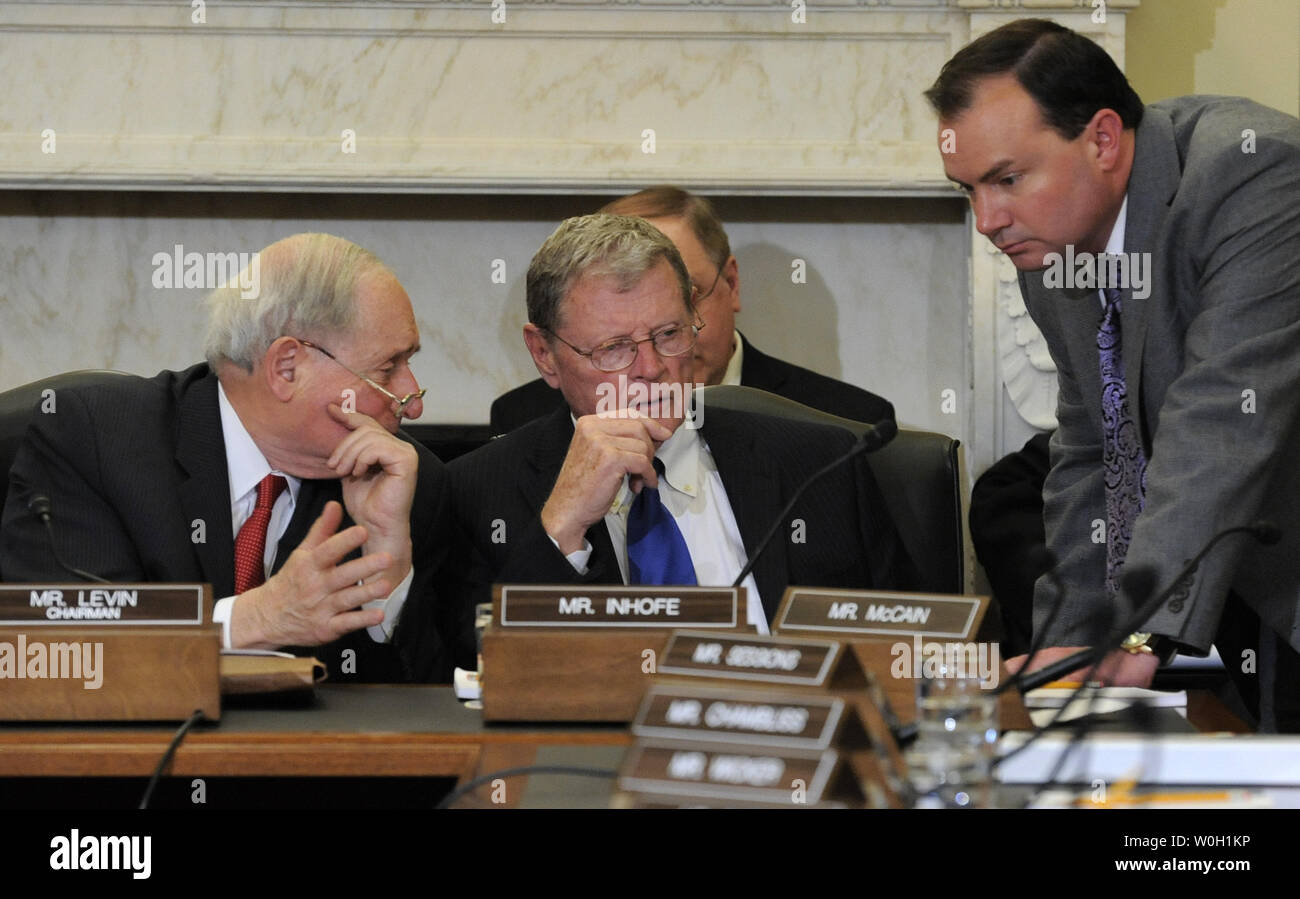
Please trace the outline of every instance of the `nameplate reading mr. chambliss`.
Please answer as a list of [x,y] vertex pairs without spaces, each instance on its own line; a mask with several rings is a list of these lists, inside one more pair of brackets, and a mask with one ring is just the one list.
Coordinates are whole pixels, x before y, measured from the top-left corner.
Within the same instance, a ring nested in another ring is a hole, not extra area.
[[743,604],[739,588],[581,585],[511,586],[500,587],[500,625],[510,627],[641,627],[664,628],[699,627],[736,627]]
[[196,584],[83,584],[9,584],[0,586],[0,627],[26,627],[48,625],[107,626],[136,625],[200,625],[204,623],[204,586]]
[[785,696],[751,688],[703,688],[652,684],[632,725],[632,733],[639,738],[757,744],[774,747],[815,750],[829,749],[845,710],[844,701],[834,696],[800,695]]

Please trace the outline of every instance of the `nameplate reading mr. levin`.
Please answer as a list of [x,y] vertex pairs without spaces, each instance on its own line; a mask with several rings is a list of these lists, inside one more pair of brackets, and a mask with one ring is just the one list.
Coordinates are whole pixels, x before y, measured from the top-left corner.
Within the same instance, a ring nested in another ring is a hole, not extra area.
[[500,623],[505,626],[550,627],[645,627],[663,628],[698,627],[734,627],[738,620],[739,590],[735,588],[663,587],[626,587],[598,585],[564,586],[503,586],[500,591]]
[[160,585],[128,584],[92,585],[80,584],[0,585],[0,627],[70,624],[83,625],[198,625],[203,624],[204,590],[202,585]]

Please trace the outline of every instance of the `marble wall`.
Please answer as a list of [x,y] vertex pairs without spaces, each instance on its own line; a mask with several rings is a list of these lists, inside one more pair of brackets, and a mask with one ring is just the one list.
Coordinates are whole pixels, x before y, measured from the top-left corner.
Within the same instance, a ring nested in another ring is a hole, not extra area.
[[[593,196],[414,196],[12,191],[0,194],[0,311],[3,317],[0,389],[70,368],[107,367],[143,374],[189,365],[201,358],[203,288],[155,287],[155,254],[171,256],[177,243],[187,252],[249,253],[286,234],[310,229],[337,233],[376,251],[396,270],[412,297],[424,344],[412,367],[429,390],[424,422],[484,423],[493,396],[536,375],[519,334],[525,320],[523,279],[530,257],[561,218],[597,209],[606,198]],[[885,394],[909,424],[961,435],[967,423],[965,209],[960,200],[717,197],[741,269],[741,328],[763,350]],[[792,261],[804,260],[805,283],[792,283]],[[504,284],[493,278],[497,259],[504,261]],[[945,389],[956,399],[945,411],[941,400]]]
[[[763,349],[888,395],[904,423],[960,436],[975,474],[1051,420],[1055,373],[1016,301],[1007,263],[973,232],[963,203],[944,179],[923,91],[949,56],[972,37],[1022,15],[1049,15],[1099,40],[1122,61],[1124,14],[1136,1],[1049,0],[402,0],[395,2],[93,0],[50,2],[0,3],[0,79],[9,87],[0,114],[0,388],[69,368],[104,366],[145,373],[196,361],[202,327],[199,289],[153,287],[153,257],[178,245],[195,252],[250,252],[295,230],[330,230],[377,250],[398,271],[413,296],[426,348],[413,367],[432,390],[426,421],[482,422],[493,395],[534,375],[517,333],[523,318],[522,277],[532,253],[560,218],[600,206],[603,197],[669,181],[717,197],[742,268],[742,327]],[[790,283],[794,258],[807,261],[807,283]],[[505,283],[490,278],[495,259],[505,260]]]

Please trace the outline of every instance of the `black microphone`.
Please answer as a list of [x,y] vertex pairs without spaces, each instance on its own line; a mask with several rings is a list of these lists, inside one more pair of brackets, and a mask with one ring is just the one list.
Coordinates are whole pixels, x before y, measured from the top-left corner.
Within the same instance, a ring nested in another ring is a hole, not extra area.
[[1122,579],[1124,592],[1133,597],[1137,608],[1134,614],[1097,647],[1087,648],[1024,676],[1019,683],[1022,692],[1028,692],[1080,668],[1092,668],[1112,649],[1117,647],[1131,633],[1154,614],[1161,604],[1193,573],[1210,550],[1223,538],[1238,533],[1250,533],[1261,545],[1273,545],[1281,539],[1281,529],[1271,522],[1260,519],[1250,524],[1227,528],[1215,534],[1195,556],[1189,561],[1165,590],[1152,597],[1156,584],[1156,574],[1149,567],[1141,567],[1126,571]]
[[45,526],[52,554],[57,565],[65,571],[83,580],[106,584],[112,583],[103,578],[66,564],[59,555],[53,533],[51,509],[51,502],[48,496],[43,494],[35,494],[29,498],[26,506],[29,512],[41,519]]
[[856,456],[878,450],[890,442],[896,435],[898,430],[896,422],[892,419],[884,419],[874,425],[868,425],[866,429],[848,451],[813,474],[802,483],[776,518],[769,530],[757,545],[749,560],[731,585],[737,588],[751,572],[755,564],[769,545],[785,519],[796,503],[810,485],[828,473]]

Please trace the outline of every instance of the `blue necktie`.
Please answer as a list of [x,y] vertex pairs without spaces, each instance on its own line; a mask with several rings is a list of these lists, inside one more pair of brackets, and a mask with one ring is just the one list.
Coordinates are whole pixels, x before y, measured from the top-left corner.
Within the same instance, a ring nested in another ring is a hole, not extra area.
[[[629,584],[696,585],[697,579],[688,548],[680,531],[670,512],[664,507],[657,489],[644,485],[631,506],[627,523],[627,549]],[[652,462],[661,479],[664,475],[664,464],[657,458]]]
[[1121,301],[1119,289],[1109,288],[1104,291],[1106,299],[1105,310],[1098,334],[1102,385],[1103,463],[1105,485],[1107,558],[1106,592],[1112,601],[1119,595],[1120,577],[1129,546],[1132,528],[1143,507],[1147,466],[1136,423],[1129,408],[1121,345]]

